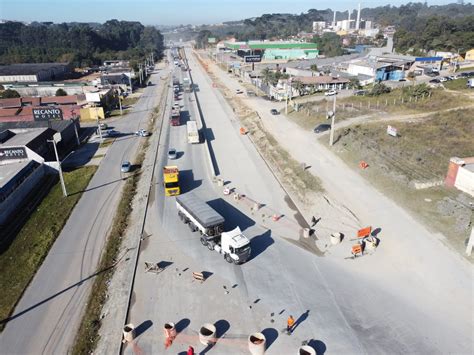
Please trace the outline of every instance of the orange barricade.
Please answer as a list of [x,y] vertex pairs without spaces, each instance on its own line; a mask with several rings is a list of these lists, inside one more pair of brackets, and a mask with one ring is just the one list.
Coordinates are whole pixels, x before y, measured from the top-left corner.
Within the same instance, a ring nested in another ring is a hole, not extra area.
[[372,230],[372,227],[371,226],[358,230],[357,235],[358,238],[363,238],[369,236]]
[[240,130],[240,134],[243,135],[247,134],[247,129],[243,127],[241,127]]
[[360,244],[356,244],[352,246],[352,253],[353,255],[362,254],[362,246]]
[[369,166],[365,161],[361,161],[359,164],[359,166],[361,169],[365,169]]

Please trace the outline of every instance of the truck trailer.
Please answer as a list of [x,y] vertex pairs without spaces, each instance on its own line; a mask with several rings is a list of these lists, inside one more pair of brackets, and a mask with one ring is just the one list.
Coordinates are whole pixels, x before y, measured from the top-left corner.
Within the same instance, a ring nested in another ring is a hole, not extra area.
[[188,77],[184,77],[186,78],[183,78],[183,87],[184,91],[189,93],[190,92],[192,91],[192,85],[190,79]]
[[176,197],[176,203],[179,218],[186,224],[187,224],[192,232],[199,231],[201,235],[200,242],[210,250],[224,255],[224,259],[229,263],[240,264],[244,263],[249,259],[251,251],[250,242],[247,237],[243,235],[239,227],[228,232],[224,232],[224,225],[225,219],[216,211],[210,206],[192,193],[187,194]]
[[199,133],[196,121],[192,120],[186,122],[187,130],[187,142],[193,144],[198,143],[200,142]]

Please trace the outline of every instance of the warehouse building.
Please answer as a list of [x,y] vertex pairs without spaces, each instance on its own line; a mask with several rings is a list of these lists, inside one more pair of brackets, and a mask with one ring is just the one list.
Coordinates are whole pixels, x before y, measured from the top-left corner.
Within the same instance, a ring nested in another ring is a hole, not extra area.
[[68,63],[22,63],[20,64],[13,64],[4,66],[0,66],[0,83],[32,82],[38,82],[60,80],[72,71]]

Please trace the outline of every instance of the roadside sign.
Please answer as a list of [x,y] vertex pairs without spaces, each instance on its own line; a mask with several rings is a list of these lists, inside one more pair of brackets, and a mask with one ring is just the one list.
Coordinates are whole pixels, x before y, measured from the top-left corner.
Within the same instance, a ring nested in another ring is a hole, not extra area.
[[61,109],[56,107],[37,107],[39,108],[34,108],[32,109],[33,117],[35,121],[45,121],[57,119],[62,120],[63,118],[63,113]]
[[249,56],[244,56],[244,60],[246,63],[250,63],[261,62],[261,56],[259,55],[247,55]]
[[397,137],[397,129],[395,127],[388,125],[387,128],[387,134],[394,137]]

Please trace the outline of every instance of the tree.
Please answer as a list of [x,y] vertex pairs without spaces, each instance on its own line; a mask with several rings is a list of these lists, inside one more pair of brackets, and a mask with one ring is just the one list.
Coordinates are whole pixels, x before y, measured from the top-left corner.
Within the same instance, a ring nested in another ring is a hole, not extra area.
[[11,98],[17,98],[21,97],[21,96],[17,91],[9,89],[8,89],[0,93],[0,98],[4,99]]
[[375,83],[373,87],[369,94],[369,96],[378,96],[386,93],[390,93],[391,91],[391,89],[389,87],[382,83]]
[[349,86],[351,89],[355,89],[356,90],[361,89],[361,85],[359,79],[355,78],[351,78],[350,81]]
[[60,88],[58,90],[57,88],[57,92],[56,90],[55,96],[67,96],[67,92],[64,89]]
[[301,97],[303,95],[303,91],[305,87],[303,83],[301,81],[297,80],[296,80],[292,82],[292,88],[296,90]]
[[318,66],[316,64],[312,64],[310,67],[310,70],[313,72],[318,72]]
[[273,75],[272,71],[267,67],[266,66],[261,72],[263,78],[263,82],[267,84],[268,85],[272,79]]

